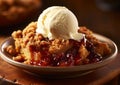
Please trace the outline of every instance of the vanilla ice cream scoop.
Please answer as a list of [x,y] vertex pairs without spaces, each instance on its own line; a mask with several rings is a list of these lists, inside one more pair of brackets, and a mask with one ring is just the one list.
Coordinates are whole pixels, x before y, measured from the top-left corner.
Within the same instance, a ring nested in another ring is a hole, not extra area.
[[70,10],[65,7],[59,6],[53,6],[48,8],[42,12],[38,19],[36,32],[39,33],[41,33],[44,37],[48,37],[50,40],[53,39],[59,38],[66,39],[73,39],[79,41],[84,37],[84,34],[80,33],[78,33],[78,22],[76,17]]

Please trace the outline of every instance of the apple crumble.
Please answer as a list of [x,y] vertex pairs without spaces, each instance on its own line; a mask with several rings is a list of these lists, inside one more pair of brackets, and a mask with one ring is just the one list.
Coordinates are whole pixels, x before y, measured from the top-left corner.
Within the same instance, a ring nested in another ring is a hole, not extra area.
[[102,58],[110,54],[111,50],[108,44],[104,42],[100,41],[93,36],[93,32],[85,27],[79,27],[78,32],[81,33],[85,34],[85,37],[79,41],[71,39],[64,39],[58,38],[49,40],[49,39],[45,37],[41,34],[36,32],[37,26],[37,22],[31,22],[26,28],[22,30],[14,31],[12,34],[12,36],[15,41],[15,46],[13,46],[11,45],[6,48],[6,51],[13,56],[13,60],[21,62],[27,64],[41,66],[74,66],[86,64],[98,62],[102,61]]

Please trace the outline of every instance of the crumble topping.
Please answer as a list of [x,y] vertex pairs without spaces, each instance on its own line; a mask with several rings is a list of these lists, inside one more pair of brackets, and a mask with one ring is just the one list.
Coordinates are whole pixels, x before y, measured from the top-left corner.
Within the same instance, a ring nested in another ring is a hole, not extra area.
[[110,54],[111,50],[108,45],[107,43],[103,42],[100,41],[93,36],[93,32],[85,27],[79,27],[81,28],[77,31],[85,34],[85,38],[83,38],[80,42],[70,39],[66,40],[62,39],[57,39],[49,40],[48,38],[44,38],[41,34],[36,33],[37,23],[38,22],[31,22],[23,31],[19,30],[12,33],[12,36],[15,41],[15,48],[12,46],[8,46],[6,49],[7,52],[13,56],[13,60],[28,64],[42,66],[65,66],[80,65],[84,64],[93,63],[97,62],[102,61],[102,57],[103,57]]

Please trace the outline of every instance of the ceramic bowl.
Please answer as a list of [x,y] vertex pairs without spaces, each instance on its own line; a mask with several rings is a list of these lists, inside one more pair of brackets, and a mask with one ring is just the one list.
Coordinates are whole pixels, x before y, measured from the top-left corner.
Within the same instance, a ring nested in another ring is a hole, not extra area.
[[103,62],[99,62],[85,65],[74,66],[62,67],[58,67],[42,66],[37,66],[29,65],[22,63],[12,60],[12,56],[7,53],[7,52],[3,49],[9,45],[14,45],[14,41],[12,37],[11,39],[11,37],[7,39],[1,44],[0,49],[0,54],[2,59],[8,63],[19,68],[28,73],[33,74],[40,77],[51,78],[71,78],[81,76],[89,73],[95,71],[95,70],[107,65],[108,64],[116,58],[117,52],[118,50],[116,44],[111,40],[106,37],[103,36],[98,34],[94,34],[94,36],[98,39],[103,42],[107,42],[112,50],[110,55],[106,56],[105,55],[102,61]]

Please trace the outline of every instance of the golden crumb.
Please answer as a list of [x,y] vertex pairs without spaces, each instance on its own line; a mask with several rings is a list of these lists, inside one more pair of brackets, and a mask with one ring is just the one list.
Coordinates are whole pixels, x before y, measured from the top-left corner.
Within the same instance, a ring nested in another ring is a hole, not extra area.
[[[101,56],[103,57],[110,54],[111,50],[109,47],[109,45],[107,43],[99,41],[96,37],[93,36],[93,32],[85,27],[79,27],[81,28],[77,31],[85,34],[85,38],[86,38],[87,42],[86,42],[84,42],[84,39],[80,42],[73,40],[68,39],[68,40],[61,39],[57,39],[49,40],[48,38],[44,38],[41,34],[36,33],[37,23],[38,22],[31,22],[23,31],[19,30],[12,33],[12,36],[15,41],[15,48],[12,46],[8,46],[6,49],[7,52],[16,56],[13,56],[13,60],[21,62],[28,64],[46,66],[50,65],[53,66],[60,66],[77,65],[86,64],[95,61],[90,60],[89,55],[90,57],[91,52],[94,52],[94,54],[101,58]],[[88,48],[90,44],[91,48]],[[93,58],[95,57],[93,56],[92,56]],[[88,41],[89,43],[87,44]]]

